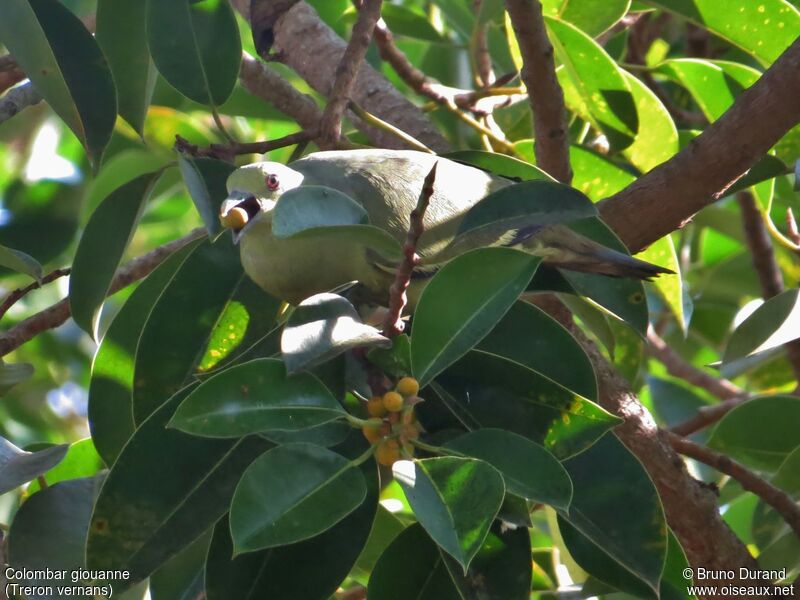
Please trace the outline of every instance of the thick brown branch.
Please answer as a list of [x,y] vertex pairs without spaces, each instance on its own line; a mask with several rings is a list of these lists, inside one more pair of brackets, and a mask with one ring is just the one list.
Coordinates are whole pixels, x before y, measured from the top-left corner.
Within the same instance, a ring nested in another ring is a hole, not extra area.
[[334,82],[329,95],[329,101],[323,116],[320,127],[320,142],[323,149],[328,149],[334,146],[341,134],[342,120],[348,104],[352,97],[355,83],[365,57],[367,49],[370,43],[375,25],[380,17],[382,0],[364,0],[359,12],[357,21],[353,28],[350,40],[342,56],[336,69]]
[[537,0],[506,0],[506,5],[519,45],[523,61],[522,78],[527,88],[533,114],[534,148],[537,165],[561,182],[570,183],[573,178],[569,160],[569,142],[566,112],[562,90],[556,78],[552,46],[548,38],[542,12],[541,3]]
[[36,281],[24,287],[16,289],[8,294],[0,306],[0,320],[5,315],[12,306],[30,292],[56,280],[70,274],[71,268],[61,268],[53,271],[42,278],[41,281]]
[[674,434],[670,433],[668,439],[675,450],[681,454],[706,464],[738,481],[744,489],[754,493],[777,511],[797,535],[800,536],[800,507],[783,491],[757,475],[744,466],[725,455],[721,454]]
[[419,239],[424,232],[424,217],[433,194],[438,163],[437,161],[425,178],[419,199],[415,208],[410,215],[410,224],[403,250],[404,258],[398,267],[395,275],[395,279],[390,289],[389,307],[383,325],[383,333],[389,337],[393,337],[402,333],[404,326],[401,318],[403,310],[407,303],[406,291],[410,283],[414,267],[418,264],[419,260],[416,250]]
[[[66,298],[19,323],[0,336],[0,356],[6,355],[44,331],[58,327],[66,321],[71,315],[69,300]],[[118,270],[112,281],[109,292],[111,294],[146,276],[168,257],[173,252],[191,241],[203,237],[206,233],[206,229],[198,228],[183,237],[163,245],[146,254],[131,260]]]
[[689,144],[686,149],[600,204],[601,216],[616,232],[632,252],[638,252],[654,241],[682,226],[699,210],[722,197],[727,189],[751,167],[788,131],[800,121],[800,104],[795,99],[800,96],[800,39],[797,39],[756,83],[740,95],[729,110]]
[[[283,61],[292,68],[315,89],[327,97],[331,94],[333,75],[346,49],[346,43],[323,23],[315,11],[306,2],[299,2],[278,18],[272,30],[274,41],[273,48]],[[437,152],[446,152],[450,145],[423,112],[409,101],[385,78],[365,63],[360,70],[354,85],[352,98],[359,106],[410,135]],[[373,145],[389,148],[401,148],[405,145],[393,134],[373,128],[364,128]]]

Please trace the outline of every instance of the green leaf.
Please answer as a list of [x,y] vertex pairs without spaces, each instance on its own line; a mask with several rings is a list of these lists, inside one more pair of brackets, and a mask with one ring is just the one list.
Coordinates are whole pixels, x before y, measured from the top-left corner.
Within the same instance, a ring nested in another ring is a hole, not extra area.
[[204,595],[204,572],[205,560],[209,547],[212,531],[209,530],[154,572],[149,579],[149,589],[151,598],[164,599],[187,600]]
[[595,202],[608,197],[625,188],[636,179],[634,175],[598,153],[585,148],[572,145],[570,149],[570,159],[574,173],[573,186],[585,194]]
[[589,36],[569,23],[546,17],[546,22],[556,54],[565,67],[558,72],[559,81],[564,88],[565,102],[583,118],[591,123],[605,134],[613,151],[621,150],[633,144],[639,125],[635,103],[630,87],[613,59]]
[[[367,485],[367,494],[360,506],[338,523],[323,533],[298,543],[239,555],[234,558],[228,518],[224,518],[216,525],[206,564],[206,591],[208,600],[253,600],[257,598],[305,598],[317,600],[327,600],[350,572],[369,535],[378,505],[379,482],[374,461],[366,461],[360,468]],[[365,446],[348,442],[340,448],[348,457],[362,452]],[[360,443],[358,436],[352,436]]]
[[444,154],[443,156],[457,162],[468,164],[507,178],[520,181],[537,180],[555,181],[549,174],[532,164],[506,155],[483,151],[469,150],[464,150]]
[[28,275],[39,282],[43,274],[43,270],[41,264],[28,254],[2,245],[0,245],[0,266],[8,268],[20,273]]
[[618,423],[618,419],[597,405],[518,363],[474,349],[436,379],[437,394],[440,390],[445,394],[444,403],[467,428],[494,427],[517,433],[544,447],[560,459],[584,450]]
[[598,398],[595,374],[590,361],[583,349],[567,330],[554,319],[533,304],[518,300],[489,334],[477,345],[478,349],[516,362],[595,402]]
[[773,484],[781,488],[794,497],[800,496],[800,445],[789,453],[778,469],[772,480]]
[[415,312],[411,346],[412,371],[423,386],[468,351],[486,335],[508,310],[531,279],[542,259],[509,248],[483,248],[469,252],[450,261],[435,275],[422,294]]
[[503,233],[515,227],[548,225],[598,216],[597,209],[586,196],[576,190],[558,182],[534,180],[508,186],[490,194],[471,207],[459,225],[458,235],[462,236],[472,231],[492,227]]
[[209,237],[213,239],[223,231],[219,218],[219,210],[221,204],[227,196],[226,183],[228,176],[235,170],[236,166],[228,162],[207,158],[194,158],[179,154],[178,159],[178,165],[182,176],[194,204],[208,232]]
[[775,395],[756,398],[738,406],[729,412],[722,418],[714,429],[708,443],[709,446],[753,468],[773,472],[779,469],[790,453],[800,445],[800,429],[796,426],[800,417],[800,397]]
[[509,492],[536,502],[552,505],[563,510],[568,510],[572,492],[572,484],[567,473],[556,458],[541,446],[517,434],[499,429],[485,428],[465,434],[447,442],[444,447],[467,456],[483,460],[497,469],[503,477],[506,488]]
[[136,349],[142,329],[158,297],[188,256],[201,241],[197,240],[189,243],[173,253],[138,286],[115,316],[104,337],[94,357],[88,394],[88,420],[95,447],[107,465],[112,465],[120,451],[135,430],[133,418],[132,393],[134,382],[134,362]]
[[351,461],[336,453],[310,444],[286,444],[267,451],[248,467],[236,489],[231,506],[230,523],[235,554],[290,544],[311,538],[329,529],[355,510],[365,498],[366,486],[363,474]]
[[[83,550],[94,499],[103,477],[79,479],[59,483],[35,494],[22,504],[15,516],[8,536],[8,563],[16,569],[28,569],[41,572],[47,570],[59,573],[63,570],[66,575],[63,579],[30,577],[16,583],[32,586],[51,586],[55,592],[58,586],[86,585],[90,582],[84,580],[72,581],[71,573],[85,567]],[[64,599],[75,596],[59,593],[34,596],[38,598],[53,598]],[[105,596],[116,596],[120,590],[116,584],[112,584],[114,594],[107,588]]]
[[526,527],[501,532],[499,523],[495,524],[472,562],[466,576],[454,560],[439,549],[420,524],[413,524],[399,534],[380,557],[369,579],[368,596],[371,600],[393,600],[397,598],[413,598],[417,600],[460,600],[472,598],[496,598],[506,600],[526,600],[530,595],[530,537]]
[[256,359],[249,362],[231,367],[205,381],[190,393],[178,408],[169,425],[191,434],[212,437],[236,437],[269,430],[297,431],[320,425],[345,416],[344,410],[320,380],[307,373],[287,377],[282,361],[274,359]]
[[350,349],[360,347],[391,347],[391,341],[385,337],[375,328],[362,323],[356,309],[344,298],[335,294],[326,293],[315,295],[303,301],[291,314],[281,337],[281,350],[288,373],[292,373],[318,365]]
[[683,285],[678,258],[671,236],[667,235],[651,244],[648,248],[638,254],[637,258],[668,268],[677,274],[656,278],[652,284],[658,291],[668,307],[675,317],[682,330],[686,333],[688,326],[683,307]]
[[95,504],[86,547],[87,565],[90,569],[131,571],[128,584],[142,580],[208,529],[228,510],[235,487],[246,467],[270,445],[266,441],[253,436],[238,440],[222,440],[196,437],[165,427],[177,407],[191,388],[187,388],[169,400],[140,425],[117,459],[107,477]]
[[677,128],[671,116],[655,93],[638,79],[629,73],[622,71],[626,81],[630,87],[636,107],[639,125],[636,137],[632,145],[624,150],[623,154],[636,168],[645,173],[672,157],[679,149]]
[[[240,262],[237,249],[228,238],[221,238],[214,246],[206,240],[195,248],[160,295],[158,301],[151,311],[140,337],[136,352],[134,373],[133,404],[134,421],[138,424],[182,387],[195,370],[204,354],[204,349],[213,332],[215,324],[237,292],[245,277]],[[267,311],[273,303],[265,302]],[[262,294],[261,298],[265,301],[269,297]],[[163,340],[171,340],[167,345]]]
[[10,491],[34,479],[50,470],[64,458],[69,448],[68,444],[54,446],[35,452],[25,452],[4,438],[0,437],[0,495]]
[[558,520],[559,532],[570,555],[581,568],[594,577],[618,590],[631,594],[635,597],[657,599],[656,594],[647,583],[628,570],[580,532],[565,519],[559,515]]
[[392,344],[392,348],[374,348],[369,350],[367,354],[368,360],[386,374],[398,378],[406,376],[411,370],[410,338],[405,333],[391,338]]
[[155,64],[161,74],[173,87],[192,100],[211,106],[219,106],[231,95],[238,76],[242,49],[237,23],[230,4],[223,0],[147,0],[146,12],[148,45]]
[[381,9],[381,16],[385,21],[392,33],[398,35],[430,42],[439,43],[448,41],[438,32],[425,15],[400,5],[386,3]]
[[657,594],[667,551],[667,530],[663,509],[656,490],[645,469],[635,456],[612,435],[608,434],[587,450],[563,463],[573,482],[574,491],[569,514],[559,513],[563,518],[617,562],[643,582]]
[[0,360],[0,397],[4,396],[8,391],[16,385],[31,378],[34,373],[34,368],[32,364],[28,363],[6,363]]
[[70,309],[75,323],[97,340],[98,336],[97,328],[100,309],[110,289],[113,278],[141,217],[146,202],[161,172],[141,176],[113,191],[93,213],[80,240],[73,263],[69,286]]
[[784,50],[793,42],[800,27],[800,12],[786,0],[728,0],[722,5],[716,0],[644,0],[646,4],[665,9],[689,20],[737,46],[766,65],[773,63]]
[[630,6],[630,0],[608,0],[600,3],[593,0],[542,0],[542,8],[543,14],[549,17],[555,17],[568,22],[594,37],[607,30],[626,14]]
[[107,59],[112,72],[116,88],[120,114],[142,138],[144,133],[144,123],[150,103],[156,79],[156,73],[151,61],[147,43],[145,28],[145,3],[141,0],[98,0],[96,15],[96,39]]
[[165,167],[169,161],[169,157],[155,154],[151,151],[138,148],[124,150],[110,157],[103,162],[102,168],[97,175],[89,184],[85,202],[84,214],[91,215],[103,200],[118,188],[142,175],[154,172]]
[[[91,438],[85,438],[69,445],[63,460],[43,474],[44,480],[50,486],[62,481],[94,476],[104,467],[102,460],[95,449]],[[32,480],[27,489],[27,494],[30,495],[40,490],[39,480]]]
[[768,300],[761,305],[738,326],[731,336],[722,358],[723,365],[729,364],[740,359],[770,350],[800,337],[800,289],[796,288],[785,291]]
[[29,76],[36,89],[81,141],[93,166],[97,169],[114,127],[117,110],[114,82],[106,60],[94,39],[77,17],[57,0],[6,0],[3,5],[0,21],[0,40],[15,58],[21,70]]
[[505,489],[502,476],[495,468],[480,460],[451,457],[441,457],[414,461],[399,460],[393,466],[394,477],[401,486],[419,522],[438,545],[459,562],[465,574],[472,560],[480,549],[499,510],[505,494]]

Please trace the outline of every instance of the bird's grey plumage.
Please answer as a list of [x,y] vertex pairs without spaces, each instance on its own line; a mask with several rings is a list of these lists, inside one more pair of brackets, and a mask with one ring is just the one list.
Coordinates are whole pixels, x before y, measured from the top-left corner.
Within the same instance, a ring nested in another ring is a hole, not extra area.
[[[644,279],[669,271],[604,247],[561,225],[536,226],[500,231],[488,229],[457,237],[460,223],[469,209],[489,194],[514,183],[508,179],[440,157],[418,151],[362,150],[317,152],[284,166],[277,163],[257,163],[240,168],[228,180],[229,199],[222,207],[222,216],[249,197],[248,213],[251,217],[240,233],[242,262],[246,271],[264,290],[295,304],[315,293],[329,290],[352,280],[359,281],[376,294],[385,296],[391,283],[394,265],[387,263],[356,242],[337,244],[336,248],[322,247],[307,239],[275,238],[271,231],[271,211],[277,198],[287,190],[302,185],[322,185],[341,191],[357,201],[367,212],[371,224],[388,232],[401,243],[405,240],[410,222],[410,214],[422,192],[423,181],[434,164],[438,163],[434,191],[424,218],[425,230],[416,249],[423,258],[423,265],[409,295],[413,304],[430,274],[448,260],[472,248],[489,245],[502,245],[517,248],[541,256],[546,264],[576,270]],[[281,182],[280,189],[268,190],[263,181],[273,172]]]

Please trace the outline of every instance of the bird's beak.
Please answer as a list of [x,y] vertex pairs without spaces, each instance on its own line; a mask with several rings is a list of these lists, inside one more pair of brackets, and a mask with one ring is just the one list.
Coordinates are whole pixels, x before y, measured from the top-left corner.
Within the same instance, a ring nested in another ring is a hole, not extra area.
[[258,215],[261,210],[261,204],[255,196],[249,193],[233,190],[221,204],[219,214],[220,222],[222,226],[232,231],[235,243],[238,243],[242,231],[250,221]]

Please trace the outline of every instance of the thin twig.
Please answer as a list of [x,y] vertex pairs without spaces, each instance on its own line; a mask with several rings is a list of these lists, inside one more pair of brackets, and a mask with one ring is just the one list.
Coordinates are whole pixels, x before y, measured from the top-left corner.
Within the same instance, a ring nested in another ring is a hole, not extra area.
[[[782,274],[776,260],[772,243],[765,221],[765,217],[752,193],[743,190],[736,195],[740,208],[746,240],[750,251],[752,263],[758,277],[761,286],[763,299],[767,300],[783,292],[785,288]],[[795,340],[784,345],[787,357],[800,387],[800,341]]]
[[30,292],[54,281],[59,278],[70,274],[71,268],[59,268],[44,276],[40,281],[36,281],[24,287],[15,289],[8,294],[0,306],[0,320],[4,316],[13,305]]
[[716,404],[705,406],[700,408],[695,416],[684,422],[670,428],[671,432],[681,436],[687,436],[712,425],[718,421],[726,414],[736,407],[749,400],[749,396],[745,395],[724,400]]
[[787,233],[790,240],[798,247],[800,247],[800,230],[799,230],[791,207],[787,207],[786,214],[786,219]]
[[651,326],[647,332],[648,352],[666,367],[670,374],[704,390],[723,400],[727,400],[746,396],[747,392],[725,378],[715,377],[690,364],[668,346]]
[[409,134],[389,123],[368,112],[351,100],[347,106],[353,113],[365,123],[388,132],[402,140],[408,145],[413,148],[420,151],[434,154],[434,151],[429,148]]
[[520,49],[523,61],[522,78],[527,88],[533,114],[534,150],[538,166],[563,183],[570,183],[573,177],[569,158],[569,137],[563,93],[556,76],[552,45],[547,36],[541,4],[538,0],[506,0],[506,6]]
[[416,250],[419,239],[424,232],[424,216],[433,194],[438,164],[437,160],[425,178],[418,202],[410,217],[410,223],[406,241],[403,247],[404,258],[397,268],[394,281],[390,288],[389,307],[383,325],[383,334],[389,337],[393,337],[402,333],[404,326],[402,320],[402,312],[407,303],[407,296],[406,291],[409,286],[414,267],[418,264],[419,260]]
[[14,116],[27,107],[37,104],[42,101],[42,96],[30,82],[29,82],[9,90],[0,100],[0,124]]
[[246,154],[262,154],[277,149],[310,141],[317,137],[317,130],[304,130],[273,140],[247,143],[233,142],[229,144],[212,144],[206,147],[202,147],[192,144],[180,136],[176,134],[175,150],[197,157],[208,157],[231,161],[234,156]]
[[740,483],[744,489],[754,493],[778,512],[797,535],[800,536],[800,508],[787,493],[755,474],[744,466],[725,455],[711,450],[692,441],[672,433],[666,433],[673,448],[679,453],[710,466],[724,474],[728,475]]
[[329,100],[320,125],[320,143],[323,148],[333,148],[341,135],[342,120],[349,101],[351,100],[355,81],[373,35],[373,31],[380,16],[382,0],[364,0],[362,7],[358,14],[358,19],[353,28],[350,40],[342,57],[337,67],[335,80],[329,95]]
[[[65,298],[46,309],[29,317],[4,333],[0,335],[0,356],[6,355],[44,331],[58,327],[70,317],[71,313],[69,299]],[[171,254],[188,243],[206,235],[206,230],[198,227],[185,236],[161,246],[144,255],[131,260],[119,269],[113,279],[109,291],[109,295],[148,275]]]

